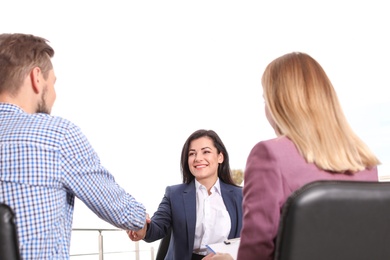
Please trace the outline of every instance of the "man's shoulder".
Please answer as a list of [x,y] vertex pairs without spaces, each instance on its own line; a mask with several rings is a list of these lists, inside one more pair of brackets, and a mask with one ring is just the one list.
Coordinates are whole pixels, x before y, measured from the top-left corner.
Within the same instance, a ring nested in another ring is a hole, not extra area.
[[75,124],[69,120],[62,117],[45,114],[34,114],[25,119],[23,125],[29,128],[29,132],[35,132],[36,134],[45,136],[44,140],[58,140],[55,142],[62,140],[67,136],[72,139],[75,138],[79,141],[85,138],[80,128]]
[[50,127],[58,128],[62,128],[66,129],[73,128],[79,128],[76,124],[69,120],[59,116],[54,116],[47,114],[39,113],[33,115],[34,119],[33,120],[38,124],[47,127],[52,126]]

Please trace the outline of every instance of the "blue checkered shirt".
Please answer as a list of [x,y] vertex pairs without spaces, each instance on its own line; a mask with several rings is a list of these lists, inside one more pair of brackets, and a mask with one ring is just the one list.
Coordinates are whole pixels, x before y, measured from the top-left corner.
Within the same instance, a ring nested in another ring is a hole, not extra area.
[[79,198],[97,215],[102,219],[121,229],[130,229],[137,230],[143,227],[146,213],[145,207],[116,183],[112,175],[100,164],[100,160],[88,141],[77,126],[67,120],[45,114],[28,114],[15,105],[0,103],[0,202],[5,202],[15,211],[21,253],[24,260],[31,259],[69,259],[69,250],[75,197]]

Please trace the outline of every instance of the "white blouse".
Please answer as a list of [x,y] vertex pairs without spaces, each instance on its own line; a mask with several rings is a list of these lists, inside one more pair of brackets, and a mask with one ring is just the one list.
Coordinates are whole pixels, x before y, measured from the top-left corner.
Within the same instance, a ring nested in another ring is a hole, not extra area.
[[211,194],[209,196],[206,188],[195,179],[196,195],[196,206],[197,210],[195,235],[193,252],[197,254],[206,255],[207,251],[206,245],[209,244],[221,242],[227,240],[231,227],[231,219],[223,200],[221,192],[219,179],[217,179],[216,183],[211,189]]

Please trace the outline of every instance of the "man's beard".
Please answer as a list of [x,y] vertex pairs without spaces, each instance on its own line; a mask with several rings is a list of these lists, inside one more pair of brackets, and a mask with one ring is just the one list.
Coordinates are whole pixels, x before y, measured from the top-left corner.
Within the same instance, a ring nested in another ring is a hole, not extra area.
[[44,87],[46,88],[44,88],[41,96],[41,100],[38,104],[37,106],[36,113],[41,113],[50,114],[51,111],[50,110],[47,106],[46,102],[47,86]]

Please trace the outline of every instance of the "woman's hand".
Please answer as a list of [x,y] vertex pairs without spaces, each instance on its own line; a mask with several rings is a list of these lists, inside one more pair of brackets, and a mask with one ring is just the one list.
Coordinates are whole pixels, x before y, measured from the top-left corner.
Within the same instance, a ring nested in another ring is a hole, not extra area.
[[133,241],[137,241],[141,240],[145,238],[147,229],[147,225],[151,222],[151,220],[148,213],[147,215],[146,213],[146,220],[145,224],[143,228],[137,231],[127,230],[126,232],[129,238]]

